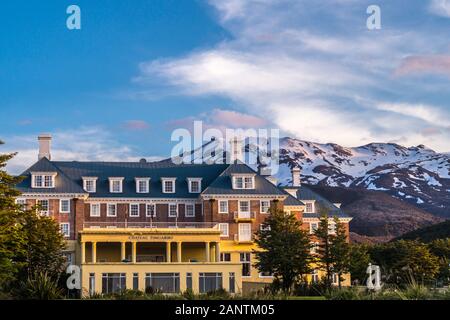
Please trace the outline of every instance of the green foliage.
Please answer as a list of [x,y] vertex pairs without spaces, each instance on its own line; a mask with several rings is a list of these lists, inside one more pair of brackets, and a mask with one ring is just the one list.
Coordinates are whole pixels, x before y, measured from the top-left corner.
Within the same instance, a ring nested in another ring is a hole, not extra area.
[[350,246],[347,239],[347,235],[345,227],[343,223],[341,223],[337,217],[334,218],[335,228],[335,233],[331,239],[331,246],[330,251],[332,263],[332,269],[334,273],[338,274],[338,284],[340,288],[343,280],[342,275],[348,272],[350,267]]
[[363,244],[354,244],[350,246],[350,251],[349,256],[350,254],[349,262],[350,260],[349,269],[349,273],[351,274],[352,282],[359,284],[364,284],[367,277],[366,271],[369,263],[371,262],[371,258],[368,252],[369,249],[367,245]]
[[446,221],[436,224],[415,230],[402,235],[401,237],[395,240],[418,240],[427,243],[437,239],[443,239],[450,238],[450,220],[446,220]]
[[257,232],[256,243],[261,250],[254,251],[258,259],[256,265],[260,272],[269,272],[273,274],[275,281],[278,281],[283,291],[289,292],[295,282],[301,280],[303,276],[310,272],[310,264],[311,260],[310,253],[310,243],[309,234],[301,229],[301,225],[294,214],[289,214],[277,209],[272,208],[269,215],[264,224],[264,228]]
[[57,279],[52,278],[48,273],[44,272],[38,272],[33,275],[29,277],[24,281],[19,282],[18,289],[15,290],[16,297],[23,299],[51,300],[56,299],[61,299],[63,295],[63,290],[57,286]]

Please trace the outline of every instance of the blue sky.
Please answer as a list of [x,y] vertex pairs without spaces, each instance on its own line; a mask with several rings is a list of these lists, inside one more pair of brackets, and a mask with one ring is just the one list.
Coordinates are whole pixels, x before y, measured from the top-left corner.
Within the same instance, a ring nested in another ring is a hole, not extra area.
[[[1,150],[20,152],[11,169],[16,171],[36,160],[36,135],[42,131],[54,134],[54,159],[94,159],[113,160],[168,155],[171,149],[170,134],[175,127],[189,127],[193,120],[200,119],[212,127],[279,127],[283,134],[308,140],[354,146],[374,142],[395,142],[407,146],[422,144],[442,152],[450,152],[450,0],[383,1],[329,0],[223,0],[197,1],[153,0],[149,1],[89,0],[2,1],[0,15],[0,138],[7,143]],[[381,7],[382,30],[369,31],[366,27],[366,8],[371,3]],[[66,7],[76,3],[81,9],[82,30],[71,31],[66,28]]]

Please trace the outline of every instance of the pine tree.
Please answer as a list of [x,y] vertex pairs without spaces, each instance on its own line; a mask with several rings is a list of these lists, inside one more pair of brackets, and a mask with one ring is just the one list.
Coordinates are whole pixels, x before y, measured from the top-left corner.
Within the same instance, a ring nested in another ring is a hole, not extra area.
[[321,270],[325,271],[325,277],[324,282],[327,287],[331,287],[332,282],[333,266],[333,258],[331,249],[332,245],[332,237],[329,231],[330,226],[329,222],[328,211],[323,209],[322,209],[318,227],[314,232],[314,236],[318,239],[317,251],[316,249],[317,255],[315,259],[315,262]]
[[340,222],[338,217],[334,217],[335,233],[331,235],[332,239],[330,251],[332,263],[333,272],[337,274],[338,278],[338,283],[340,289],[341,287],[341,282],[344,280],[342,276],[349,271],[350,265],[350,247],[347,238],[347,233],[344,224]]
[[310,265],[311,261],[310,250],[311,247],[308,233],[301,229],[301,223],[294,214],[284,212],[273,207],[261,230],[257,232],[256,242],[260,249],[254,252],[257,257],[257,261],[255,265],[261,272],[270,272],[274,277],[276,282],[281,283],[283,291],[290,292],[294,284],[299,280],[303,280],[305,275],[311,272]]

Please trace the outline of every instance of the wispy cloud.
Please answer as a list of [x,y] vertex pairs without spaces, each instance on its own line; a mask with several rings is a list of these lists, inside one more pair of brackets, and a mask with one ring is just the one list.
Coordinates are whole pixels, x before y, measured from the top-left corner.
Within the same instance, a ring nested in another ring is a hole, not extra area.
[[432,13],[441,16],[446,17],[450,17],[450,0],[431,0],[430,6],[429,8]]
[[445,75],[450,77],[450,55],[430,55],[428,56],[413,56],[407,57],[403,59],[400,66],[395,70],[395,75],[400,76],[415,74],[432,74]]
[[127,130],[136,131],[142,131],[146,130],[150,128],[150,126],[146,121],[140,120],[128,120],[123,123],[122,126],[124,128]]

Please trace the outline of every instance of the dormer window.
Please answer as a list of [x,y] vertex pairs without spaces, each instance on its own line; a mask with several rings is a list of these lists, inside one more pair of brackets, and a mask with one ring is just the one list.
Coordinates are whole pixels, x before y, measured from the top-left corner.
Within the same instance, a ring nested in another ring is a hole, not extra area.
[[233,189],[254,189],[255,184],[254,180],[255,180],[254,176],[250,175],[241,175],[239,176],[233,176]]
[[175,184],[176,178],[161,178],[162,184],[162,192],[165,193],[175,193]]
[[189,193],[200,193],[201,191],[201,184],[202,178],[188,178],[188,183]]
[[57,174],[56,172],[54,173],[32,173],[31,180],[32,188],[54,188],[55,186],[55,178]]
[[96,185],[97,177],[83,177],[83,188],[86,192],[91,193],[95,193],[96,191]]
[[305,202],[305,213],[312,213],[316,212],[314,210],[314,202]]
[[123,182],[124,178],[122,177],[115,177],[113,178],[109,178],[110,186],[110,193],[122,193],[123,189]]
[[150,178],[135,178],[136,184],[136,192],[139,193],[149,193],[149,184]]

